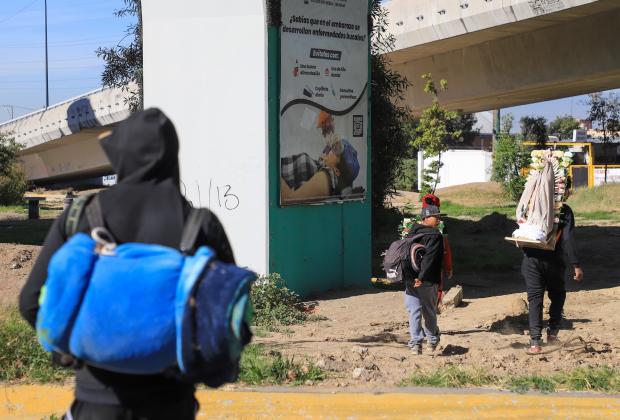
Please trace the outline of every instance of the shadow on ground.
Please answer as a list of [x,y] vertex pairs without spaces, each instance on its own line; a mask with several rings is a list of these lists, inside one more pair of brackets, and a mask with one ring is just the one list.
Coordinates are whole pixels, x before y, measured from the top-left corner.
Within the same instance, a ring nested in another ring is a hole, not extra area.
[[47,234],[47,233],[54,221],[53,219],[41,219],[39,220],[16,220],[0,221],[0,243],[7,243],[25,245],[42,245]]
[[[488,332],[495,332],[504,335],[524,334],[522,333],[529,329],[528,316],[527,314],[522,314],[517,316],[507,316],[502,319],[494,321],[488,328]],[[569,319],[562,319],[561,330],[571,330],[575,329],[575,323],[590,323],[591,319]]]

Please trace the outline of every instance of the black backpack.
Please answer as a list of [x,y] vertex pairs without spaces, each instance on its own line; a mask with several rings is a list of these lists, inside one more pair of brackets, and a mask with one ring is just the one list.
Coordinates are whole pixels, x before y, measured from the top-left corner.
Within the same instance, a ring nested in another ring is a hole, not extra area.
[[427,235],[438,235],[441,233],[419,233],[411,237],[393,241],[388,249],[384,254],[383,266],[387,280],[392,283],[399,283],[417,276],[420,270],[422,260],[426,252],[425,246],[419,243],[420,239]]

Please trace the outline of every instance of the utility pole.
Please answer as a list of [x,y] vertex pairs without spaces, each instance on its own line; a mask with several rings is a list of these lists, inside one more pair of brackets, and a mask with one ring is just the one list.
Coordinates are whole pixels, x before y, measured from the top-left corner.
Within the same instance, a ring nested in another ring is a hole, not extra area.
[[493,129],[492,148],[493,153],[495,150],[496,142],[500,134],[501,128],[501,115],[499,107],[498,109],[494,110],[493,111]]
[[48,56],[48,22],[47,15],[47,0],[43,3],[45,4],[45,68],[46,90],[46,103],[45,108],[47,109],[49,106],[49,79]]
[[[144,110],[144,94],[143,71],[143,63],[141,63],[140,75],[138,80],[139,92],[139,99],[140,103],[139,106],[139,110]],[[138,21],[140,33],[140,48],[143,52],[143,28],[142,5],[142,0],[137,2],[138,12]]]
[[8,113],[10,113],[11,119],[12,121],[15,117],[14,116],[14,112],[15,108],[21,109],[29,111],[34,111],[35,109],[27,107],[19,106],[20,105],[6,104],[0,104],[0,108],[6,108]]
[[7,105],[0,105],[0,107],[3,107],[7,109],[7,111],[9,111],[11,116],[11,120],[15,119],[14,118],[14,106],[9,104]]

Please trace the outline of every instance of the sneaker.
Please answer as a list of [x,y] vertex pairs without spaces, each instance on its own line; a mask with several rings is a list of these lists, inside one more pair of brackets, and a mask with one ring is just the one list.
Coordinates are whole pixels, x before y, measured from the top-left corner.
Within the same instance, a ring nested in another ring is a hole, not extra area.
[[422,354],[422,345],[420,344],[413,344],[411,347],[411,351],[413,354],[420,355]]
[[558,337],[559,329],[557,328],[548,327],[546,331],[547,339],[547,343],[552,343],[558,340]]
[[437,348],[437,344],[432,344],[428,343],[426,347],[426,353],[430,355],[433,355],[435,352]]
[[530,346],[527,351],[528,354],[533,355],[541,354],[542,352],[542,344],[540,340],[539,340],[534,339],[530,340]]

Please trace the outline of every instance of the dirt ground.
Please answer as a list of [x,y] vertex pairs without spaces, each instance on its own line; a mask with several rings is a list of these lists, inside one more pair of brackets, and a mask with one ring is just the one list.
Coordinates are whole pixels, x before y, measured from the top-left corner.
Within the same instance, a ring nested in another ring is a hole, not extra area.
[[[463,287],[465,300],[462,306],[444,311],[438,319],[442,333],[440,346],[433,355],[415,355],[407,349],[408,325],[403,292],[368,289],[336,292],[318,297],[317,313],[327,320],[289,328],[255,340],[299,360],[307,359],[330,371],[329,379],[316,386],[369,389],[394,386],[418,369],[431,370],[445,366],[486,369],[497,375],[547,373],[572,370],[581,366],[610,365],[620,369],[620,270],[617,253],[620,245],[620,224],[608,221],[580,221],[576,231],[577,245],[586,277],[583,283],[577,284],[567,272],[566,281],[568,293],[564,311],[565,319],[558,344],[544,347],[544,355],[528,356],[526,350],[529,343],[525,287],[520,274],[521,252],[502,239],[514,229],[514,222],[499,214],[492,214],[480,220],[447,219],[455,260],[455,274],[450,286],[458,283]],[[550,302],[545,298],[545,318]]]
[[64,198],[67,190],[47,191],[42,190],[29,193],[28,195],[45,197],[45,201],[41,202],[40,211],[41,219],[28,221],[25,213],[5,212],[0,213],[0,307],[13,306],[17,305],[17,297],[32,268],[41,247],[32,243],[41,243],[54,218],[62,211]]
[[[566,320],[559,345],[544,347],[545,354],[534,357],[527,355],[525,351],[528,341],[526,315],[515,316],[523,305],[524,293],[516,293],[487,297],[472,297],[477,288],[486,288],[481,278],[461,277],[462,281],[472,285],[464,287],[467,297],[463,306],[445,311],[439,318],[439,325],[442,331],[441,343],[434,355],[415,355],[407,349],[408,333],[407,315],[403,303],[403,292],[364,290],[334,294],[319,300],[319,313],[328,320],[295,327],[284,333],[275,333],[256,340],[299,360],[306,358],[331,372],[330,378],[319,385],[357,388],[394,386],[420,368],[430,370],[451,365],[462,367],[485,368],[496,374],[546,373],[569,370],[584,365],[589,366],[612,365],[620,368],[620,287],[596,290],[573,290],[569,293],[565,309]],[[500,282],[511,280],[506,276],[494,280]],[[495,291],[501,292],[501,285]]]
[[40,247],[29,245],[7,244],[0,244],[0,306],[9,306],[17,304],[17,297],[21,288],[30,272],[38,254]]
[[[577,284],[567,275],[568,295],[565,308],[565,321],[558,345],[545,347],[545,354],[530,357],[525,352],[528,341],[526,316],[524,312],[524,286],[519,272],[520,252],[502,239],[515,226],[504,216],[493,214],[479,221],[448,219],[450,238],[455,255],[455,274],[452,284],[462,284],[465,299],[462,306],[444,311],[438,319],[442,334],[440,346],[434,355],[414,355],[407,349],[408,327],[403,292],[381,290],[370,287],[364,289],[334,292],[317,297],[316,313],[326,320],[288,328],[254,340],[298,360],[310,360],[330,372],[328,379],[314,386],[321,387],[344,387],[352,389],[369,389],[394,386],[420,368],[429,370],[448,365],[488,369],[497,374],[547,373],[584,366],[612,365],[620,369],[620,270],[617,253],[620,248],[620,223],[583,221],[577,229],[578,247],[586,277],[582,284]],[[18,294],[36,258],[39,246],[0,242],[0,306],[15,305]],[[19,216],[4,214],[4,220]],[[0,222],[0,230],[8,227]],[[11,223],[11,229],[20,227]]]

